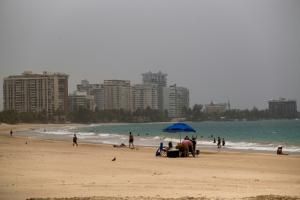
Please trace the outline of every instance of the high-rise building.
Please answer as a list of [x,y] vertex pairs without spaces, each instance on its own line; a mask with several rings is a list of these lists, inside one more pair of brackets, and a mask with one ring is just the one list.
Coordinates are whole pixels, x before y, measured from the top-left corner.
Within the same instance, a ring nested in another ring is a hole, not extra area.
[[104,109],[107,110],[118,110],[123,109],[121,110],[131,111],[132,109],[132,99],[130,81],[126,80],[104,80],[103,89],[104,87]]
[[14,110],[18,112],[45,112],[50,115],[57,111],[66,112],[68,107],[68,75],[60,73],[53,73],[45,72],[42,74],[34,74],[30,71],[26,71],[21,75],[15,75],[4,78],[3,90],[4,102],[4,110]]
[[269,111],[273,117],[292,118],[297,117],[297,104],[296,100],[288,100],[284,98],[280,98],[279,100],[271,100],[268,102],[269,106]]
[[189,108],[189,90],[186,88],[182,87],[178,87],[175,85],[171,85],[171,86],[163,88],[163,109],[168,111],[168,116],[172,118],[179,118],[184,117],[185,113],[185,109]]
[[95,107],[96,107],[95,103],[94,96],[86,94],[88,93],[84,91],[83,92],[79,91],[75,91],[73,94],[69,95],[69,111],[73,112],[82,109],[87,109],[93,111],[95,111]]
[[89,95],[93,96],[95,101],[97,111],[98,110],[103,110],[104,108],[104,89],[102,84],[90,84],[89,81],[85,80],[83,80],[82,79],[81,84],[77,84],[77,91],[84,92],[86,92],[88,96]]
[[139,109],[143,110],[149,108],[156,110],[158,109],[158,88],[157,84],[135,84],[132,89],[133,109],[134,111]]
[[91,91],[90,95],[94,96],[96,107],[97,110],[104,110],[104,88],[102,84],[100,84],[100,86],[96,88]]
[[166,87],[167,85],[167,74],[165,74],[159,71],[158,73],[154,73],[150,72],[144,73],[142,74],[143,78],[143,83],[146,84],[157,84],[158,88],[158,109],[162,111],[163,109],[163,87]]

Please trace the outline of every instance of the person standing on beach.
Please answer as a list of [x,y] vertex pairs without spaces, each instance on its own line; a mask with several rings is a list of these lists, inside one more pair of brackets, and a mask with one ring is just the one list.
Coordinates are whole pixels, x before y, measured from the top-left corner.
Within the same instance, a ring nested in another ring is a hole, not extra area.
[[131,145],[133,149],[134,147],[134,143],[133,145],[134,141],[134,138],[131,132],[129,134],[129,148],[131,148]]
[[74,133],[73,140],[73,147],[74,145],[78,146],[77,139],[76,133],[75,135]]
[[11,129],[10,131],[10,136],[14,135],[13,134],[13,131]]
[[225,146],[225,140],[226,139],[222,138],[222,146]]
[[221,148],[221,141],[220,137],[218,137],[217,142],[218,149],[219,148]]
[[213,142],[214,143],[216,143],[216,139],[214,137]]

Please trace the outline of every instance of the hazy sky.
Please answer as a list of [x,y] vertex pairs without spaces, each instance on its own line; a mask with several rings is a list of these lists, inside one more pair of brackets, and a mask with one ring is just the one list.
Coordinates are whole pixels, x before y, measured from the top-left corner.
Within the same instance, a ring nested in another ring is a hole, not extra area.
[[[1,80],[8,75],[19,74],[26,70],[31,70],[39,73],[45,70],[55,72],[64,72],[70,75],[69,82],[69,92],[73,91],[81,79],[87,79],[91,82],[102,83],[104,79],[123,79],[130,80],[133,84],[141,82],[142,78],[141,74],[148,71],[156,72],[160,70],[168,75],[168,83],[186,87],[190,90],[191,105],[198,103],[206,104],[212,100],[219,102],[230,100],[232,107],[239,108],[267,108],[267,99],[283,97],[297,99],[299,111],[300,91],[300,1],[280,0],[237,0],[233,1],[197,0],[131,0],[97,0],[0,0],[0,76]],[[3,82],[0,82],[0,110],[2,108]]]

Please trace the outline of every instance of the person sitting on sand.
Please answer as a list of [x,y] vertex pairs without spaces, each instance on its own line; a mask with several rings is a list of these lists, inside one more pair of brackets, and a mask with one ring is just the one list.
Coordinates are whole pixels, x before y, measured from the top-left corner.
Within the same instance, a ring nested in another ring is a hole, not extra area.
[[74,133],[73,140],[73,147],[74,145],[78,146],[77,139],[76,133],[75,135]]
[[131,148],[131,145],[133,149],[134,147],[134,143],[133,145],[134,141],[134,138],[131,132],[129,134],[129,148]]
[[123,143],[119,144],[121,145],[113,145],[113,147],[118,148],[126,147],[127,146]]
[[162,152],[166,152],[167,151],[163,145],[163,142],[161,142],[159,148],[157,150],[155,155],[158,156],[162,156]]
[[277,155],[289,155],[287,153],[283,153],[283,147],[281,146],[280,145],[277,149]]

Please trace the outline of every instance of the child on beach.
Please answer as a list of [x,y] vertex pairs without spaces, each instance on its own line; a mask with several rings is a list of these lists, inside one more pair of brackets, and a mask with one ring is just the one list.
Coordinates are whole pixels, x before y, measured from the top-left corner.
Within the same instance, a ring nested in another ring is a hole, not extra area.
[[131,148],[131,145],[133,149],[134,147],[134,143],[133,145],[134,139],[134,138],[131,132],[129,134],[129,148]]
[[10,136],[14,135],[13,134],[13,131],[11,129],[10,131]]
[[78,146],[77,139],[76,133],[75,135],[74,133],[73,140],[73,147],[74,145]]

